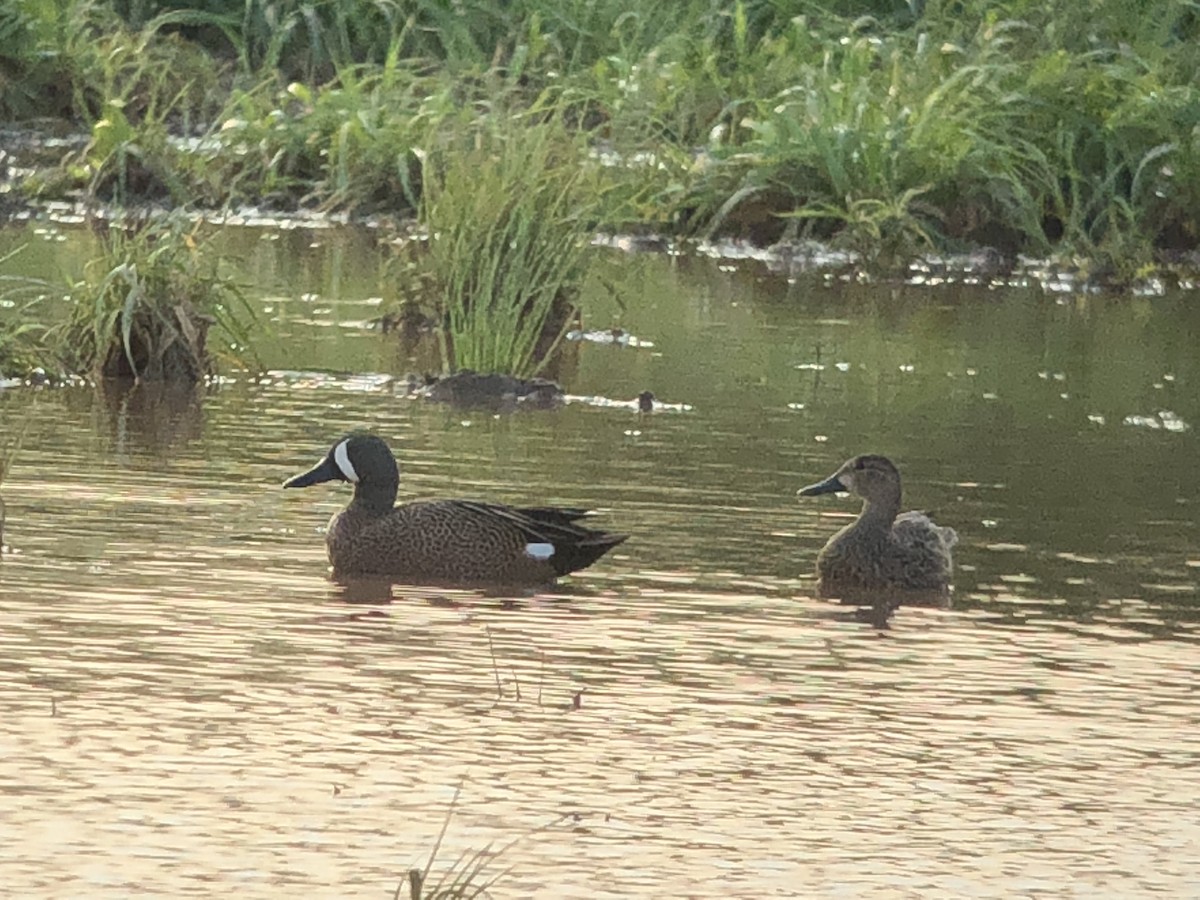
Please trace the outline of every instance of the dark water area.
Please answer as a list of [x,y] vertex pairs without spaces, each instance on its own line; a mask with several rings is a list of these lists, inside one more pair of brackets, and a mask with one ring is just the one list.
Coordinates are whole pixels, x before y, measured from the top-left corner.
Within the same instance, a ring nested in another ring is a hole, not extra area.
[[[1200,309],[1195,292],[1098,295],[1018,285],[881,285],[775,274],[757,261],[597,251],[599,272],[618,289],[620,306],[597,281],[587,327],[624,329],[654,346],[570,345],[556,373],[574,401],[557,410],[495,416],[406,399],[402,375],[430,364],[367,325],[388,298],[374,235],[352,229],[226,229],[270,334],[260,345],[268,376],[233,374],[198,392],[81,388],[0,390],[0,440],[27,428],[2,490],[7,512],[0,572],[0,873],[13,896],[246,895],[390,896],[406,870],[429,855],[456,787],[463,789],[434,871],[466,853],[515,841],[495,862],[494,897],[854,897],[1193,896],[1200,885],[1200,775],[1198,458]],[[328,580],[321,528],[348,495],[336,486],[284,493],[280,482],[314,462],[340,433],[366,427],[388,438],[402,465],[401,498],[455,496],[593,507],[631,540],[555,590],[509,596],[396,586],[389,602],[365,603]],[[905,476],[905,503],[958,530],[954,602],[949,610],[901,609],[884,632],[813,596],[812,562],[825,539],[858,510],[849,498],[796,499],[795,491],[866,450],[891,455]],[[43,226],[0,233],[0,249],[29,244],[5,269],[61,282],[91,252],[86,231]],[[587,399],[630,400],[643,390],[689,408],[648,414]]]

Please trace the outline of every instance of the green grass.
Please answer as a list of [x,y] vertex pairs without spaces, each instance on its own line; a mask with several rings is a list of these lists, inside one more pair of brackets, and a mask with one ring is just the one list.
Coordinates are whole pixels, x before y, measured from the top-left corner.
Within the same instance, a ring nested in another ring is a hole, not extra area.
[[[254,0],[234,5],[202,0],[18,0],[0,21],[0,117],[16,119],[49,110],[81,121],[93,140],[64,182],[42,182],[47,194],[83,185],[95,198],[127,203],[150,196],[176,205],[250,203],[412,215],[422,204],[429,157],[538,114],[550,98],[560,118],[578,130],[577,151],[602,147],[619,159],[608,188],[624,197],[625,227],[750,236],[762,241],[800,235],[839,243],[885,265],[919,253],[987,244],[1043,256],[1086,257],[1114,271],[1135,271],[1166,250],[1200,246],[1200,18],[1195,0],[1096,0],[1085,8],[1066,2],[929,0],[923,4],[690,0],[636,8],[621,0],[513,0],[348,0],[344,3]],[[168,136],[203,132],[211,138],[202,151],[181,151]]]
[[71,286],[69,320],[51,331],[58,352],[69,370],[94,378],[131,378],[136,380],[197,382],[214,373],[221,362],[242,366],[255,365],[250,333],[256,320],[237,283],[227,274],[222,259],[208,247],[198,225],[178,215],[110,226],[102,233],[103,253],[87,265],[84,278]]
[[587,273],[587,246],[596,224],[605,213],[606,192],[594,167],[581,166],[580,140],[548,110],[545,121],[512,120],[496,131],[483,131],[466,147],[456,144],[435,150],[426,157],[420,217],[429,235],[428,247],[419,251],[414,278],[435,310],[446,371],[470,370],[532,376],[542,368],[578,311],[577,299]]
[[32,320],[36,313],[37,300],[21,308],[13,321],[0,322],[0,377],[23,377],[38,368],[45,368],[47,353],[44,345],[45,327]]
[[[46,328],[38,322],[41,317],[41,305],[51,285],[41,279],[20,276],[0,275],[0,306],[10,309],[0,319],[0,378],[28,376],[34,369],[50,366],[51,355],[45,344]],[[0,258],[0,267],[23,251],[24,247],[19,247]]]
[[448,88],[437,80],[422,76],[409,67],[397,65],[383,70],[345,69],[336,83],[317,90],[295,82],[279,89],[268,85],[233,95],[227,117],[211,137],[220,149],[205,153],[201,165],[180,161],[192,168],[204,194],[219,195],[224,202],[267,202],[284,208],[305,204],[331,210],[414,212],[419,201],[420,151],[432,130],[462,115]]

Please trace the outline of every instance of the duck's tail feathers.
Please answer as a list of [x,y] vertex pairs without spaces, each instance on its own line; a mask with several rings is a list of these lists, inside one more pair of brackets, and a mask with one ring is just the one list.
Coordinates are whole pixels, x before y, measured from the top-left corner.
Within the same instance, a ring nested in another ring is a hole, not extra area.
[[549,561],[558,576],[563,576],[591,565],[612,549],[626,540],[630,535],[616,533],[593,531],[588,538],[573,543],[555,543],[555,555]]
[[462,501],[462,505],[470,508],[478,514],[501,519],[518,527],[529,542],[550,544],[555,550],[546,561],[559,577],[591,565],[607,552],[627,539],[629,535],[587,528],[573,523],[592,514],[589,510],[579,508],[539,507],[518,508],[494,504]]

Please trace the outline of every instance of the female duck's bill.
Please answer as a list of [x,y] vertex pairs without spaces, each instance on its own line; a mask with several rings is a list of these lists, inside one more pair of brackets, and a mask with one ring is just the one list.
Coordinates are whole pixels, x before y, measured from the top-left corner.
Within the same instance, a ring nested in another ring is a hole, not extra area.
[[797,492],[799,496],[807,497],[833,493],[852,493],[852,487],[846,484],[838,473],[823,481],[802,488]]

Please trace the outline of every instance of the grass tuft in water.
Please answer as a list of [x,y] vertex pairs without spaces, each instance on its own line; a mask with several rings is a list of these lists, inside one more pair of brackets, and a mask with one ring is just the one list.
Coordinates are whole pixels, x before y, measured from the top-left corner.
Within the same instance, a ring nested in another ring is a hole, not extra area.
[[[256,319],[241,290],[199,232],[200,224],[175,216],[107,227],[102,234],[103,254],[86,265],[84,278],[70,287],[71,311],[69,321],[53,330],[61,356],[69,369],[91,377],[196,382],[216,373],[218,358],[244,366],[256,363],[248,335]],[[228,341],[215,350],[209,337],[214,325]]]
[[534,124],[515,122],[498,130],[481,134],[474,146],[450,148],[426,159],[421,218],[430,235],[429,248],[418,260],[416,281],[437,311],[444,368],[531,377],[542,368],[578,311],[578,296],[587,273],[586,251],[604,196],[587,167],[581,166],[581,145],[564,126],[553,120]]
[[512,840],[495,850],[492,843],[480,850],[464,852],[450,868],[439,874],[433,883],[430,879],[437,857],[462,791],[461,782],[452,798],[436,842],[423,869],[411,868],[393,893],[393,900],[401,900],[407,886],[409,900],[472,900],[490,896],[490,889],[509,872],[509,868],[491,873],[489,865],[526,837],[543,832],[567,819],[569,814],[564,814]]
[[466,900],[488,896],[488,890],[506,873],[487,874],[486,869],[488,864],[498,853],[492,853],[491,845],[473,853],[467,851],[447,870],[441,873],[436,882],[430,883],[430,875],[462,790],[461,783],[455,791],[438,836],[424,869],[413,868],[408,872],[405,880],[395,890],[392,900],[400,900],[407,884],[409,900]]

